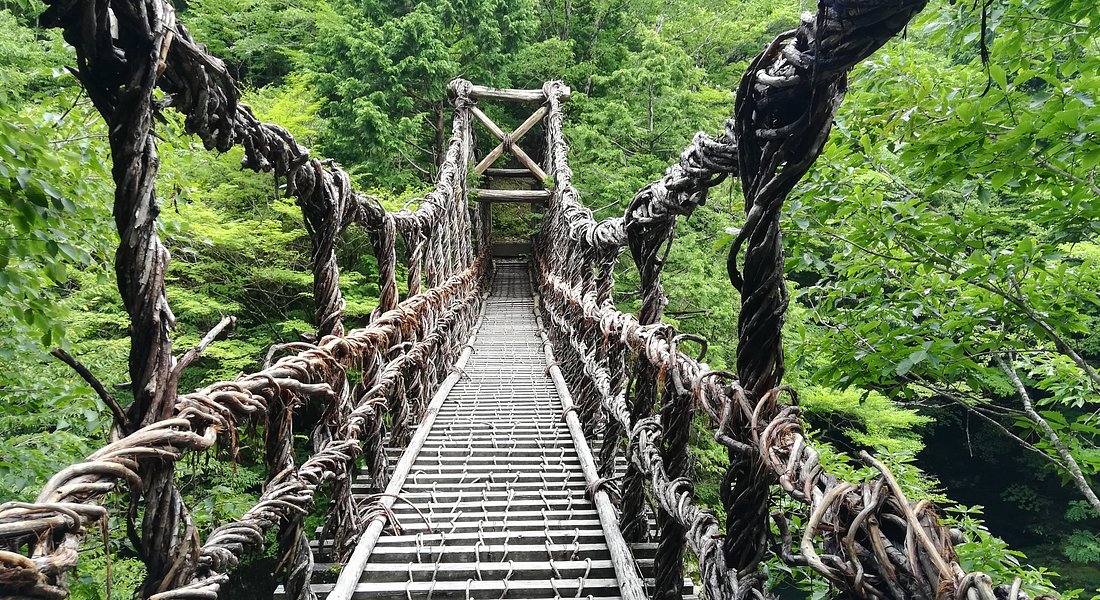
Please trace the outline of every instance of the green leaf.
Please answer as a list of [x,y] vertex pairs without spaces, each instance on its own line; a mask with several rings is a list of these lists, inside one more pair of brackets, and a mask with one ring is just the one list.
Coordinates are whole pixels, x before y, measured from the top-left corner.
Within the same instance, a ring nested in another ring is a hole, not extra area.
[[1003,90],[1007,91],[1008,88],[1006,71],[1000,65],[991,63],[989,66],[989,73],[994,82]]

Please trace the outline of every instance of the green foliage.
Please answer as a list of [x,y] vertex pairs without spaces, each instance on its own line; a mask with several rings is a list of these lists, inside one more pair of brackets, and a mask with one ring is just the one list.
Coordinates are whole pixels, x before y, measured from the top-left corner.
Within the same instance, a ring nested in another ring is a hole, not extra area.
[[1076,530],[1066,539],[1063,550],[1066,556],[1072,561],[1082,563],[1100,563],[1100,535],[1091,531]]
[[179,476],[182,490],[193,499],[188,503],[197,526],[208,531],[227,522],[238,518],[254,505],[264,482],[262,466],[246,467],[204,457],[198,457],[181,465]]
[[1081,500],[1077,500],[1069,503],[1068,507],[1065,513],[1066,520],[1070,522],[1080,522],[1089,519],[1093,519],[1099,516],[1096,512],[1087,502]]
[[310,80],[324,101],[321,114],[329,124],[320,142],[324,152],[348,166],[371,185],[409,186],[433,169],[450,127],[444,112],[447,82],[460,75],[483,84],[505,84],[501,74],[508,55],[532,41],[536,30],[535,9],[530,0],[481,0],[459,3],[439,1],[414,4],[381,0],[361,2],[361,14],[322,26],[309,66]]
[[811,385],[800,389],[799,398],[807,419],[812,422],[826,422],[830,430],[842,432],[855,447],[873,448],[876,452],[915,455],[923,445],[917,433],[919,426],[929,421],[930,417],[918,415],[914,410],[899,407],[879,393],[854,389],[836,390]]
[[[9,30],[0,22],[0,43],[9,42],[22,48],[9,65],[0,60],[0,90],[9,84],[26,86],[28,97],[37,100],[36,110],[19,111],[18,95],[0,101],[0,268],[0,282],[6,301],[0,304],[0,328],[33,334],[45,345],[61,342],[65,332],[56,309],[57,287],[68,282],[70,268],[91,269],[107,246],[109,221],[106,210],[110,195],[102,145],[97,138],[103,127],[86,128],[87,110],[73,107],[79,99],[70,75],[56,79],[36,78],[36,69],[20,63],[26,61],[60,59],[54,43],[27,39],[16,26]],[[13,17],[0,11],[0,20],[12,25]],[[41,95],[30,95],[30,89],[39,87]],[[19,71],[19,82],[7,75]],[[14,40],[4,39],[10,31]]]
[[342,19],[328,1],[321,0],[190,0],[181,16],[195,37],[207,46],[212,53],[225,61],[231,72],[240,81],[259,87],[280,82],[294,72],[295,64],[304,59],[307,49],[316,42],[316,31]]
[[[925,432],[945,413],[927,408],[950,401],[1001,412],[1018,404],[1013,387],[991,359],[1011,352],[1040,412],[1089,476],[1100,473],[1095,387],[1062,342],[1095,365],[1100,358],[1100,195],[1097,191],[1100,56],[1094,43],[1100,8],[1088,0],[1009,0],[989,8],[989,65],[975,49],[982,34],[971,4],[933,6],[909,32],[908,40],[890,44],[857,70],[831,141],[814,171],[789,202],[785,227],[795,298],[787,319],[788,382],[798,391],[808,428],[829,471],[857,481],[873,474],[849,459],[860,448],[880,452],[911,496],[949,502],[934,478],[921,472]],[[751,0],[572,0],[567,4],[526,0],[246,0],[195,0],[180,9],[181,20],[248,86],[243,96],[261,118],[284,125],[313,150],[349,166],[358,187],[373,191],[390,210],[422,197],[450,128],[445,84],[455,76],[502,87],[539,87],[546,79],[561,78],[574,89],[566,125],[577,186],[598,217],[619,215],[638,188],[657,177],[699,128],[716,129],[729,114],[734,90],[747,63],[775,34],[795,24],[798,6]],[[89,453],[104,440],[110,414],[83,382],[44,353],[53,344],[67,345],[111,388],[127,381],[128,321],[111,278],[111,192],[104,127],[63,66],[74,60],[58,34],[31,27],[38,2],[15,0],[0,12],[0,336],[0,490],[0,498],[31,499],[49,474]],[[240,149],[216,157],[183,133],[179,117],[168,111],[160,124],[162,235],[172,254],[168,299],[179,321],[174,346],[183,352],[227,313],[239,317],[238,331],[211,346],[184,375],[184,390],[255,369],[270,344],[293,340],[314,328],[309,251],[299,209],[270,176],[240,171]],[[668,321],[707,340],[711,368],[733,369],[738,299],[726,281],[724,255],[741,221],[741,198],[733,181],[711,191],[709,203],[679,225],[665,272]],[[239,465],[201,456],[180,466],[180,481],[201,528],[208,529],[244,512],[262,485],[254,439],[246,439]],[[1019,574],[1030,591],[1050,589],[1051,572],[1031,568],[980,520],[981,509],[958,506],[949,515],[966,539],[958,548],[963,565],[1006,581]],[[1082,565],[1097,562],[1096,513],[1085,503],[1052,500],[1045,492],[1044,487],[1027,480],[993,493],[1021,510],[1042,511],[1075,523],[1056,553]],[[129,593],[143,573],[114,520],[109,554],[90,538],[72,589],[76,598],[103,598],[108,554],[117,595]],[[338,249],[349,322],[363,322],[377,303],[376,265],[365,235],[349,232]],[[701,420],[693,438],[698,499],[715,508],[727,454]],[[495,207],[497,236],[526,236],[538,220],[523,207]],[[637,274],[625,260],[617,272],[620,308],[637,310]],[[1044,453],[1056,452],[1031,420],[1002,418],[1000,422]],[[819,598],[830,593],[820,580],[772,566]],[[527,115],[501,108],[490,115],[505,127]]]
[[[989,9],[992,61],[985,66],[974,48],[980,35],[977,18],[966,18],[969,6],[935,7],[922,17],[910,36],[860,66],[823,157],[788,206],[788,266],[801,283],[799,302],[812,308],[811,325],[796,330],[793,353],[819,384],[874,389],[893,399],[924,405],[948,404],[961,414],[992,420],[1056,461],[1062,460],[1045,427],[1049,426],[1089,480],[1100,470],[1097,460],[1098,425],[1092,411],[1099,391],[1087,372],[1099,356],[1090,349],[1100,302],[1095,240],[1100,206],[1094,183],[1100,150],[1096,127],[1100,85],[1094,74],[1100,55],[1081,33],[1096,31],[1095,8],[1061,2],[1008,2]],[[1053,510],[1047,485],[1002,482],[1001,498],[1024,511]],[[1040,418],[1024,418],[1022,399],[996,360],[1007,360],[1025,381]],[[1070,485],[1065,469],[1037,463],[1038,479],[1048,468]]]
[[[138,558],[115,555],[109,556],[103,550],[101,540],[99,545],[91,545],[83,551],[76,569],[76,574],[70,585],[71,597],[86,600],[108,600],[129,594],[141,584],[146,572],[144,565]],[[108,580],[110,584],[111,593],[108,597]]]
[[1016,577],[1021,577],[1025,589],[1038,593],[1053,590],[1050,578],[1058,575],[1042,567],[1034,568],[1021,564],[1025,554],[1011,548],[1001,539],[991,534],[981,519],[982,506],[969,507],[957,505],[946,509],[949,517],[947,522],[965,533],[962,543],[956,545],[961,567],[968,572],[979,571],[986,573],[1000,581],[1008,581]]

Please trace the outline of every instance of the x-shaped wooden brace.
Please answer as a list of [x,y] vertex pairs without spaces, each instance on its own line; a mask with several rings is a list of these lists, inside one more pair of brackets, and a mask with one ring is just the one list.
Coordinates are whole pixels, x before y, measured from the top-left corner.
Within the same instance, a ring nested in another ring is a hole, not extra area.
[[547,114],[548,110],[546,106],[541,107],[510,134],[507,134],[476,106],[471,109],[472,114],[501,142],[476,165],[474,169],[478,174],[482,174],[497,160],[502,156],[505,150],[510,151],[537,179],[540,183],[546,180],[548,174],[515,143]]

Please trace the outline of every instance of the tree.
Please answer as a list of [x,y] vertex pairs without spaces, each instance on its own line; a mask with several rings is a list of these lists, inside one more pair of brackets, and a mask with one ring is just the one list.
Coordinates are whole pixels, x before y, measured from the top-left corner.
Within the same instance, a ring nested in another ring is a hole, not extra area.
[[[923,18],[915,38],[863,66],[823,161],[790,210],[793,245],[789,265],[805,285],[799,298],[814,309],[819,326],[800,339],[801,353],[828,358],[817,374],[819,382],[875,388],[907,402],[952,404],[981,419],[1039,457],[1100,512],[1093,476],[1100,470],[1100,426],[1096,415],[1100,393],[1094,331],[1100,311],[1096,234],[1100,229],[1100,195],[1095,183],[1100,156],[1100,84],[1094,75],[1100,55],[1087,41],[1100,27],[1095,6],[1074,2],[1008,3],[989,8],[985,30],[973,16],[953,14],[963,8],[944,8]],[[988,62],[978,44],[989,46]]]
[[321,114],[330,124],[322,139],[321,150],[348,166],[369,184],[398,188],[430,178],[440,159],[448,129],[446,87],[450,80],[460,75],[481,84],[507,86],[503,76],[508,56],[534,40],[536,23],[528,0],[481,0],[469,2],[421,2],[412,7],[403,2],[371,1],[358,5],[365,16],[350,18],[323,30],[308,66],[315,88],[325,102]]

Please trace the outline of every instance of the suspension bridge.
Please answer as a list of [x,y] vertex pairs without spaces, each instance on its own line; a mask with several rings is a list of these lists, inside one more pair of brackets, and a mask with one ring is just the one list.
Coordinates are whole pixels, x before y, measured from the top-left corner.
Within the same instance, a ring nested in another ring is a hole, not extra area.
[[[276,545],[278,598],[525,598],[769,598],[765,557],[813,572],[846,598],[1026,599],[1019,582],[993,582],[986,574],[964,571],[953,549],[959,537],[940,522],[935,505],[909,501],[887,467],[870,455],[860,457],[879,474],[867,482],[844,482],[825,471],[801,428],[796,398],[782,383],[781,329],[786,306],[779,215],[783,201],[820,153],[846,88],[848,71],[904,28],[924,0],[825,1],[754,59],[739,87],[734,114],[717,138],[700,132],[663,176],[638,192],[620,217],[596,221],[573,184],[563,126],[570,89],[558,80],[530,90],[496,89],[457,79],[449,85],[453,124],[433,190],[413,208],[387,212],[335,164],[315,158],[283,128],[255,118],[223,64],[193,39],[164,0],[51,0],[42,22],[61,29],[78,56],[77,75],[109,127],[120,244],[116,266],[120,291],[131,320],[133,404],[116,410],[110,444],[51,478],[34,502],[0,504],[0,596],[62,599],[88,533],[108,518],[104,497],[120,490],[141,507],[123,516],[148,572],[138,595],[164,600],[216,598],[241,560]],[[227,318],[194,348],[177,357],[171,343],[172,316],[164,290],[168,255],[157,233],[155,114],[168,108],[184,114],[186,128],[212,150],[244,149],[243,167],[274,175],[300,204],[311,239],[317,329],[308,341],[271,347],[261,370],[186,393],[177,390],[180,373],[229,325]],[[730,177],[740,178],[747,216],[726,263],[730,281],[741,295],[736,373],[712,370],[705,362],[706,341],[663,323],[662,266],[678,220],[706,201],[707,190]],[[241,426],[262,425],[266,482],[255,507],[204,535],[196,529],[175,481],[175,464],[185,455],[208,450],[233,458]],[[350,226],[368,233],[379,268],[379,304],[368,323],[348,328],[334,244]],[[694,500],[688,439],[695,419],[703,419],[730,457],[721,495],[726,522]],[[527,203],[543,215],[530,243],[494,244],[491,206],[501,202]],[[615,309],[614,272],[625,249],[638,271],[642,304],[637,316]],[[310,436],[308,457],[299,462],[294,444],[297,410],[306,405],[323,411]],[[508,133],[482,110],[495,102],[529,107],[530,116]],[[325,498],[322,526],[308,532],[304,523]],[[772,510],[775,493],[786,494],[796,513]],[[495,142],[480,157],[475,130]],[[398,263],[406,266],[404,294],[397,285]]]

